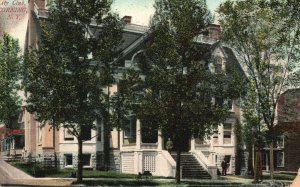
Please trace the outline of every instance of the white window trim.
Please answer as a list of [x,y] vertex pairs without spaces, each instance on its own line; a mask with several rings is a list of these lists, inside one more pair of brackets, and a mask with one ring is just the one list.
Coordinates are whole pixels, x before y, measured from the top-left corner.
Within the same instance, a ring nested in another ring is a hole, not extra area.
[[42,143],[42,127],[40,127],[40,123],[38,123],[38,145],[41,145]]
[[[64,159],[65,163],[64,167],[67,168],[72,168],[73,166],[73,155],[70,153],[66,153],[68,154],[64,154]],[[67,156],[71,156],[72,160],[72,165],[67,165]]]
[[129,133],[128,134],[130,135],[126,135],[125,131],[126,133],[126,130],[123,131],[124,135],[124,138],[132,138],[134,133],[131,131],[134,129],[133,126],[134,125],[133,120],[135,120],[135,118],[131,117],[129,119],[130,123],[129,124]]
[[[281,152],[277,152],[277,154],[280,153],[282,154],[282,165],[278,166],[277,164],[278,162],[278,160],[276,164],[279,169],[280,168],[285,167],[285,155],[283,151],[279,151]],[[276,155],[277,157],[277,161],[278,159],[278,155]]]
[[83,153],[83,155],[89,155],[90,156],[89,165],[83,165],[83,168],[91,168],[92,166],[92,154],[90,153]]
[[[74,141],[74,139],[75,139],[73,135],[69,133],[67,128],[64,128],[64,141],[69,141],[67,142],[72,141]],[[70,138],[70,140],[66,140],[66,138]],[[71,139],[72,137],[72,140]]]

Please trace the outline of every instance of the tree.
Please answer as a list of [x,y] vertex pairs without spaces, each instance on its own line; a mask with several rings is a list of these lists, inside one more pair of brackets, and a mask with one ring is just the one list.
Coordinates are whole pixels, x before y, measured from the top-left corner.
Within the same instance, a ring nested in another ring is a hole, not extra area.
[[27,110],[36,114],[38,121],[49,122],[52,127],[62,127],[77,138],[78,142],[78,161],[77,182],[82,183],[82,171],[83,165],[82,156],[82,147],[85,140],[85,133],[96,127],[94,121],[99,118],[105,121],[108,113],[107,100],[107,93],[104,93],[103,89],[113,83],[110,64],[117,54],[117,48],[121,41],[122,24],[118,16],[110,12],[110,8],[112,1],[108,0],[103,1],[97,0],[55,0],[50,8],[48,18],[40,22],[41,30],[41,42],[37,50],[29,50],[26,59],[26,75],[24,81],[25,89],[28,93],[27,104]]
[[278,99],[283,92],[288,89],[299,84],[299,68],[296,68],[299,60],[299,39],[300,34],[299,19],[293,19],[299,16],[296,3],[300,3],[292,0],[282,1],[272,0],[268,1],[256,0],[234,1],[229,0],[220,5],[218,12],[220,15],[220,22],[222,29],[222,39],[234,49],[240,57],[250,81],[254,83],[256,99],[259,105],[259,112],[268,131],[266,132],[270,141],[270,175],[273,180],[274,163],[273,148],[275,134],[274,128],[276,125],[276,114]]
[[10,128],[16,128],[17,121],[21,106],[21,99],[18,93],[20,86],[18,81],[20,80],[21,64],[20,49],[18,43],[18,41],[14,39],[5,32],[0,42],[0,112],[0,122],[6,124]]
[[212,18],[208,10],[204,0],[189,0],[185,1],[173,0],[161,0],[155,2],[155,6],[156,10],[152,20],[151,31],[144,47],[144,52],[139,53],[136,57],[134,68],[128,71],[122,82],[125,86],[122,85],[123,91],[129,100],[133,99],[131,109],[136,116],[141,120],[142,126],[147,126],[156,127],[161,129],[165,137],[170,138],[173,143],[173,150],[177,152],[176,167],[176,182],[180,183],[180,156],[182,151],[187,151],[189,140],[193,137],[202,137],[214,128],[228,116],[228,109],[225,105],[226,100],[231,96],[228,91],[229,87],[230,77],[223,72],[212,73],[214,58],[209,56],[211,51],[209,46],[196,43],[194,39],[200,34],[206,33],[208,24],[212,22]]
[[[242,141],[239,143],[242,145],[246,145],[249,154],[248,167],[248,172],[254,175],[254,181],[259,182],[257,181],[262,180],[262,163],[256,158],[261,157],[261,149],[265,146],[264,132],[262,128],[263,126],[263,122],[261,113],[260,106],[257,99],[255,91],[255,86],[253,82],[249,81],[245,87],[247,91],[242,97],[243,121],[243,125],[241,135],[242,133]],[[255,163],[253,166],[253,161]]]

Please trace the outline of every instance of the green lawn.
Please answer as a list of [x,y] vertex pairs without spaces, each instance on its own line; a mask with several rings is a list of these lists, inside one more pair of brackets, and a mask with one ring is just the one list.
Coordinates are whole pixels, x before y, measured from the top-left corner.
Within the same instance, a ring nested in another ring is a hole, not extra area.
[[[279,173],[278,173],[274,173],[274,179],[277,180],[294,180],[296,176],[296,174]],[[263,175],[264,179],[270,179],[270,175],[269,174],[265,174]]]
[[[59,169],[55,170],[50,168],[49,169],[45,169],[41,166],[38,164],[34,163],[28,164],[29,163],[14,162],[10,162],[10,164],[22,170],[30,175],[37,177],[45,177],[64,178],[68,178],[72,177],[72,173],[76,172],[76,170],[74,169]],[[116,172],[108,171],[88,170],[83,170],[83,177],[86,178],[126,178],[133,179],[137,178],[137,175],[131,174],[127,174]]]
[[[118,173],[120,172],[107,171],[89,170],[83,170],[83,177],[86,178],[126,178],[133,179],[137,178],[137,175],[132,174]],[[47,177],[67,178],[68,178],[71,176],[72,172],[76,172],[76,170],[74,169],[60,169],[56,173],[50,174],[48,174]]]
[[[151,180],[99,180],[87,180],[83,181],[84,184],[88,186],[176,186],[176,182],[170,182],[153,180],[149,179]],[[198,181],[185,181],[180,183],[180,186],[228,186],[247,186],[249,185],[244,185],[240,183],[229,182],[225,181],[224,182],[204,181],[200,180]],[[73,183],[76,184],[76,182]]]
[[[103,186],[165,186],[163,185],[170,186],[175,186],[176,184],[175,182],[165,181],[159,181],[154,179],[161,178],[165,177],[150,177],[146,179],[138,179],[138,176],[133,174],[126,174],[117,172],[107,171],[83,170],[83,178],[112,178],[114,179],[100,180],[84,180],[84,184],[90,186],[94,186],[98,185]],[[33,176],[38,177],[68,178],[71,178],[72,173],[74,173],[77,171],[74,169],[61,169],[55,170],[47,169],[45,170],[41,165],[32,163],[33,164],[29,164],[18,162],[9,162],[14,166],[20,169]],[[210,180],[189,181],[189,182],[184,181],[179,185],[188,186],[250,186],[248,185],[244,185],[239,183],[231,182],[223,177],[220,177],[218,181]],[[275,180],[293,180],[296,176],[295,174],[279,173],[275,173]],[[254,177],[248,176],[234,176],[240,178],[246,178],[250,179]],[[269,174],[264,173],[264,180],[269,179]],[[113,180],[118,179],[120,180]]]
[[[274,173],[274,179],[277,180],[294,180],[295,176],[296,178],[296,173]],[[268,173],[263,173],[263,179],[265,180],[269,180],[270,178],[270,174]],[[254,179],[253,176],[236,176],[234,177],[249,179]]]

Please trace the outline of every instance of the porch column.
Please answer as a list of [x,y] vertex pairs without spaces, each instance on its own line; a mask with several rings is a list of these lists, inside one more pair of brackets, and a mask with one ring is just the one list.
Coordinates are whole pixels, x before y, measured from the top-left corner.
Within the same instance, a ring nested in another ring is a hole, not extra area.
[[195,138],[193,136],[191,139],[191,146],[190,151],[194,152],[195,150]]
[[141,120],[137,119],[136,124],[136,149],[139,149],[137,150],[141,149],[141,141],[142,140],[141,133],[141,126],[140,121]]
[[218,127],[218,140],[219,140],[218,144],[220,145],[224,145],[224,130],[223,125],[222,125]]
[[268,151],[265,156],[266,156],[266,171],[269,171],[269,156]]
[[122,130],[120,130],[119,137],[120,141],[120,145],[119,149],[121,150],[123,148],[124,136],[124,131]]
[[164,143],[163,142],[164,140],[161,129],[158,129],[158,150],[162,150],[163,149],[163,145]]

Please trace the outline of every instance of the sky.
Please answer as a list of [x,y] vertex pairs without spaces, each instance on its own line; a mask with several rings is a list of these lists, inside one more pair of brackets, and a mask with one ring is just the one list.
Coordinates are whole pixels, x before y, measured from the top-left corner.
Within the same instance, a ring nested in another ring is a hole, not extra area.
[[[153,5],[155,0],[114,0],[112,10],[119,13],[120,17],[122,17],[126,15],[128,16],[132,16],[132,23],[140,25],[143,25],[148,26],[151,15],[153,15],[154,11]],[[226,1],[224,0],[206,0],[207,2],[208,8],[213,12],[211,13],[216,14],[214,11],[218,6],[220,3]]]

